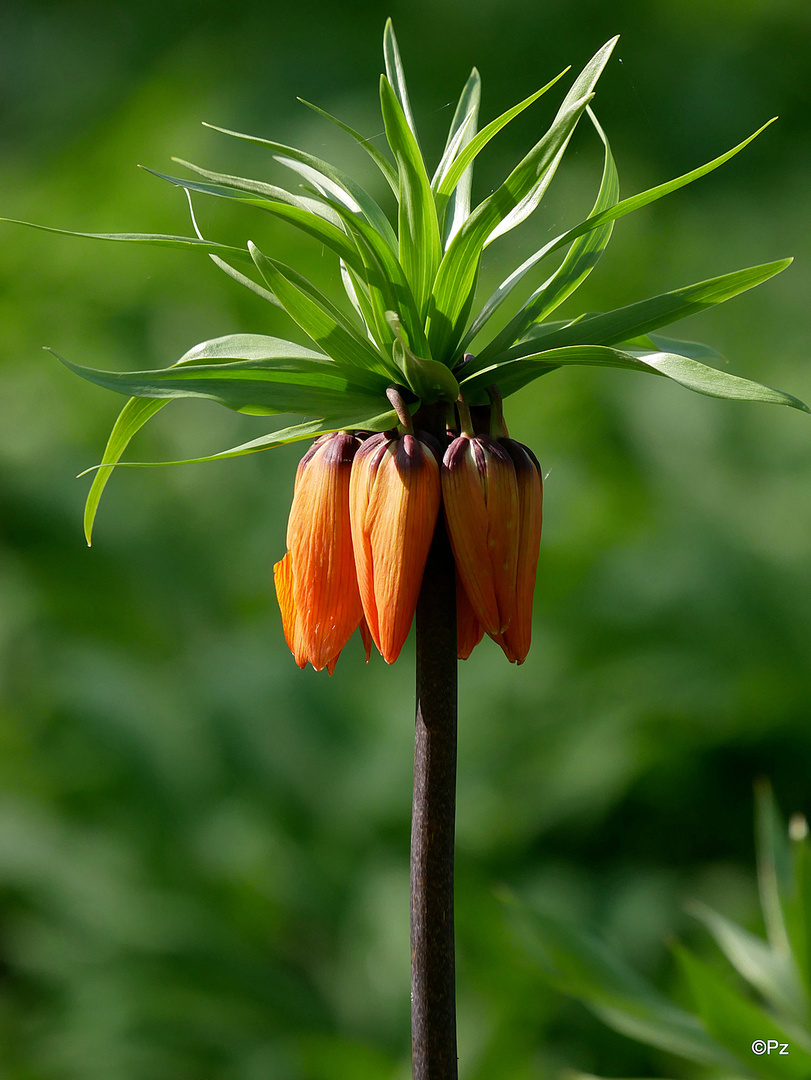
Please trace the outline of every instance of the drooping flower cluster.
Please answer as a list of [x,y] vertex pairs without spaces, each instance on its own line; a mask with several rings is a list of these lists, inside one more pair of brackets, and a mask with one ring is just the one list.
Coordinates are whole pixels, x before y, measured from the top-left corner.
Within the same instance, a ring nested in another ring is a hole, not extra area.
[[427,432],[393,430],[364,437],[364,433],[336,432],[319,437],[299,464],[287,534],[287,554],[273,569],[286,640],[299,666],[333,671],[342,648],[357,628],[362,635],[369,659],[372,641],[388,663],[396,661],[408,634],[441,507],[456,565],[458,658],[465,660],[487,632],[498,643],[510,661],[522,664],[530,648],[532,607],[542,522],[542,473],[530,449],[509,438],[474,433],[468,409],[459,403],[462,432],[446,434],[445,446]]

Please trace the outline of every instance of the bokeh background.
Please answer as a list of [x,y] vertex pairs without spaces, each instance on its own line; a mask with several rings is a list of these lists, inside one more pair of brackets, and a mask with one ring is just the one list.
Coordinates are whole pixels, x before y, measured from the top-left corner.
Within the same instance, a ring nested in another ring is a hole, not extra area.
[[[409,1074],[408,858],[412,748],[413,641],[393,668],[349,645],[332,679],[298,670],[284,647],[270,567],[280,556],[299,445],[229,462],[161,470],[118,470],[103,501],[92,551],[84,545],[80,520],[87,481],[72,478],[98,460],[120,400],[69,375],[40,346],[92,366],[135,369],[166,366],[197,341],[237,331],[298,335],[285,317],[222,276],[204,255],[102,244],[0,226],[0,1076],[17,1080],[402,1080]],[[759,930],[752,846],[752,781],[769,775],[784,811],[810,811],[811,450],[809,417],[773,406],[719,402],[632,372],[558,371],[509,400],[510,433],[533,446],[549,476],[532,652],[518,670],[487,640],[461,669],[457,919],[461,1074],[469,1080],[551,1078],[567,1065],[611,1076],[693,1075],[683,1065],[606,1031],[583,1007],[548,991],[505,934],[497,889],[504,884],[543,909],[595,929],[665,991],[674,983],[668,940],[677,935],[710,956],[714,948],[682,908],[694,896]],[[601,309],[790,253],[798,260],[780,277],[676,329],[720,348],[736,372],[809,399],[811,8],[802,0],[620,0],[616,3],[507,0],[318,4],[5,0],[0,48],[0,213],[73,229],[189,232],[183,195],[134,166],[169,170],[172,153],[221,170],[283,180],[268,154],[205,129],[202,120],[298,144],[376,183],[360,150],[294,100],[301,94],[373,136],[382,130],[376,100],[384,17],[393,15],[424,146],[435,161],[470,66],[481,69],[485,122],[620,31],[622,40],[600,84],[594,108],[612,140],[625,195],[663,181],[718,155],[777,113],[781,121],[718,173],[618,223],[606,257],[566,311]],[[599,146],[584,127],[540,212],[490,251],[481,288],[589,209],[600,176]],[[132,459],[168,459],[215,451],[263,433],[266,423],[196,401],[167,408],[132,445]],[[249,237],[338,294],[337,269],[321,250],[264,214],[197,200],[205,233],[241,244]],[[480,159],[474,194],[483,198],[537,138],[557,105],[550,94],[500,135]]]

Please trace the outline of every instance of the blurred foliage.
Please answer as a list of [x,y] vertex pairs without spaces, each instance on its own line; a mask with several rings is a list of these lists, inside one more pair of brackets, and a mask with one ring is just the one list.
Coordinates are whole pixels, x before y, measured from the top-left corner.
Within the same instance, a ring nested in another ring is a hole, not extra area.
[[[761,781],[756,790],[756,839],[759,892],[766,940],[702,903],[692,903],[690,911],[712,935],[722,956],[708,961],[678,943],[672,947],[681,978],[673,999],[660,994],[601,940],[508,896],[506,911],[519,950],[552,986],[583,1001],[600,1019],[616,1031],[658,1049],[664,1064],[671,1058],[680,1074],[685,1060],[705,1067],[703,1075],[721,1080],[750,1080],[792,1077],[803,1080],[811,1074],[811,937],[811,845],[808,841],[808,822],[802,814],[793,815],[787,831],[767,782]],[[570,1080],[597,1080],[592,1076],[569,1072]]]
[[[91,553],[80,532],[85,484],[69,478],[98,459],[119,401],[76,380],[38,346],[97,367],[162,367],[202,338],[240,331],[296,334],[286,318],[223,277],[204,256],[98,245],[2,227],[0,301],[0,1072],[11,1080],[398,1080],[408,1077],[408,849],[412,748],[413,650],[391,669],[348,647],[332,679],[297,670],[285,648],[271,585],[271,563],[280,556],[298,448],[178,470],[118,470],[106,495]],[[713,948],[682,907],[688,895],[759,931],[748,821],[753,777],[771,775],[780,804],[808,813],[811,467],[808,418],[788,411],[699,398],[660,380],[592,370],[559,372],[509,402],[510,434],[532,445],[549,475],[533,651],[518,672],[487,642],[461,670],[457,917],[461,1072],[469,1080],[530,1080],[570,1067],[605,1075],[661,1075],[657,1054],[612,1033],[530,971],[506,939],[493,886],[502,882],[599,931],[663,991],[678,977],[664,941],[675,933],[701,956]],[[530,3],[297,5],[9,0],[0,47],[0,213],[76,229],[187,231],[185,200],[133,165],[166,169],[170,154],[236,168],[233,144],[199,126],[203,119],[304,146],[373,182],[361,152],[293,100],[299,93],[373,136],[383,17],[393,15],[428,158],[438,156],[454,99],[474,62],[484,77],[486,122],[568,63],[581,64],[614,32],[624,35],[597,99],[627,195],[712,158],[777,112],[781,121],[723,170],[618,224],[610,250],[577,302],[596,310],[756,262],[797,255],[785,276],[676,330],[719,347],[740,374],[809,398],[809,118],[805,107],[811,16],[801,0]],[[142,460],[209,452],[262,433],[263,421],[179,402],[132,446]],[[502,267],[590,207],[601,165],[588,139],[574,145],[567,182],[487,266],[481,292],[498,284]],[[199,203],[205,234],[256,242],[337,294],[333,263],[282,225],[227,205]],[[530,109],[481,158],[478,198],[534,140],[539,120]],[[257,147],[244,149],[246,169],[276,169]]]

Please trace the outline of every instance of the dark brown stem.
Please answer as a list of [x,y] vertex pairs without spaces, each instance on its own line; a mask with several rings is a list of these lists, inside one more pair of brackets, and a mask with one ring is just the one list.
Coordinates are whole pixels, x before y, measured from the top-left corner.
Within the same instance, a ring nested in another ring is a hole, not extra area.
[[457,668],[455,567],[441,509],[425,571],[416,613],[417,655],[417,695],[414,785],[411,848],[411,927],[412,1055],[414,1080],[457,1080],[454,927],[454,847],[456,775]]

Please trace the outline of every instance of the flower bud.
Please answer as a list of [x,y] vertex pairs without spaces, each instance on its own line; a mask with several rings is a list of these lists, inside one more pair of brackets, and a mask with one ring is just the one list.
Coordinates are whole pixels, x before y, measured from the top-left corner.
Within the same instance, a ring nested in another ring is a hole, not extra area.
[[308,654],[297,616],[293,593],[293,575],[290,551],[287,552],[282,560],[275,564],[273,568],[275,589],[281,613],[283,630],[286,642],[300,668],[304,668],[307,662]]
[[494,636],[511,662],[522,664],[526,658],[531,643],[532,610],[542,527],[542,501],[543,489],[541,468],[535,456],[529,448],[511,439],[499,439],[499,444],[511,458],[515,468],[518,493],[518,548],[515,605],[513,617],[503,634]]
[[393,663],[401,651],[412,622],[440,503],[439,467],[430,446],[411,434],[392,437],[388,434],[379,434],[365,441],[354,459],[350,484],[350,520],[358,582],[363,610],[371,637],[387,663]]
[[456,570],[456,611],[457,633],[457,659],[466,660],[483,638],[484,630],[478,619]]
[[441,470],[442,491],[446,522],[459,576],[478,620],[489,634],[501,634],[509,625],[515,605],[518,540],[518,495],[514,465],[510,456],[495,440],[485,435],[471,436],[463,433],[454,440],[445,453]]
[[360,444],[356,437],[345,432],[336,432],[322,437],[312,446],[299,464],[287,532],[288,553],[274,571],[286,640],[301,668],[309,660],[317,671],[327,666],[331,671],[341,650],[362,619],[362,610],[355,569],[349,517],[349,485],[352,461]]

